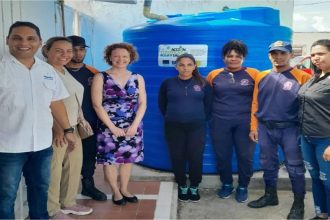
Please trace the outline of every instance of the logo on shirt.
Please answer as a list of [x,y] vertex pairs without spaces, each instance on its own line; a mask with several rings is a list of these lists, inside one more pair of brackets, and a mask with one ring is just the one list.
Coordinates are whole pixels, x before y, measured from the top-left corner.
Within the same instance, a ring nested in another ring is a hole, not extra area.
[[44,79],[48,80],[52,80],[55,79],[51,76],[44,76],[46,75],[42,76],[44,77]]
[[194,91],[199,92],[201,91],[201,87],[198,85],[194,85],[193,87]]
[[243,86],[248,86],[249,84],[249,80],[247,79],[243,79],[240,81],[240,85]]
[[294,84],[290,81],[286,81],[288,82],[285,82],[283,86],[283,90],[291,90],[293,85]]

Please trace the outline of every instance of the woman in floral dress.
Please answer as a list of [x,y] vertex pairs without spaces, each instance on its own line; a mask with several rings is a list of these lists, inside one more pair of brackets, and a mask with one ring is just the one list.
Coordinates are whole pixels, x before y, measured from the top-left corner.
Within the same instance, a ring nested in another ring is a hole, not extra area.
[[[94,76],[92,87],[92,100],[94,108],[100,120],[99,127],[99,131],[97,135],[97,164],[104,164],[104,175],[111,188],[113,193],[112,200],[114,204],[123,205],[127,202],[138,202],[137,197],[131,194],[127,188],[131,173],[132,163],[143,161],[143,140],[142,119],[146,110],[146,96],[144,79],[141,75],[127,71],[127,66],[137,59],[137,53],[132,45],[125,43],[116,43],[106,47],[104,58],[111,68]],[[118,185],[118,173],[120,177],[119,187]]]

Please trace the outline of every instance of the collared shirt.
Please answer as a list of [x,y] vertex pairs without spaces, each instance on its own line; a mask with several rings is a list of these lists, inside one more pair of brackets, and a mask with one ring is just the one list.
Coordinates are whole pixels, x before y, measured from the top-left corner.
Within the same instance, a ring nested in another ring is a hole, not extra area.
[[241,120],[250,118],[251,110],[252,99],[253,95],[254,83],[256,77],[259,73],[259,71],[253,68],[243,67],[240,71],[230,72],[223,68],[217,69],[210,72],[207,77],[207,81],[209,82],[212,87],[213,91],[212,116],[214,117],[228,120],[235,119]]
[[68,93],[53,67],[36,57],[33,65],[30,70],[16,59],[16,58],[9,54],[5,54],[0,61],[0,152],[7,153],[15,153],[39,151],[51,146],[52,140],[52,133],[53,119],[50,107],[51,102],[63,99],[67,97]]
[[173,77],[165,80],[161,85],[159,90],[158,99],[158,105],[161,112],[164,117],[166,121],[174,121],[184,123],[198,121],[203,121],[207,119],[210,111],[211,97],[211,90],[209,85],[205,82],[204,86],[200,85],[196,79],[192,78],[185,80],[180,79],[177,77]]
[[291,68],[280,73],[275,72],[272,70],[267,70],[260,73],[256,78],[251,112],[251,131],[257,131],[258,120],[267,121],[296,122],[298,122],[298,111],[299,107],[298,96],[298,90],[311,76],[305,72],[295,68]]
[[84,87],[69,73],[67,69],[64,69],[65,73],[63,74],[57,71],[57,72],[70,95],[70,96],[64,99],[63,101],[65,105],[69,120],[71,126],[73,126],[77,125],[78,113],[79,109],[81,108],[81,104],[83,100]]

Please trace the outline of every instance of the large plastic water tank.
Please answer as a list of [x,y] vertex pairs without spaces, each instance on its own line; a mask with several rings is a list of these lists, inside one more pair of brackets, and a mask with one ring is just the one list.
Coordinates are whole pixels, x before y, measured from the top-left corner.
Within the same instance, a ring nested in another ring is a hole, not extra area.
[[[277,40],[291,41],[292,32],[291,29],[280,25],[279,16],[279,11],[275,9],[266,7],[248,7],[216,13],[203,13],[192,15],[186,15],[176,16],[167,20],[152,22],[129,28],[124,31],[124,41],[134,44],[138,50],[140,58],[138,62],[132,65],[131,70],[139,73],[144,76],[148,99],[148,107],[144,119],[145,160],[140,164],[161,170],[171,170],[171,165],[167,146],[164,139],[163,126],[163,119],[158,109],[157,100],[158,92],[160,85],[164,79],[177,75],[177,73],[173,66],[173,61],[179,53],[188,52],[193,53],[198,59],[200,72],[205,76],[212,70],[216,68],[224,67],[221,56],[221,48],[229,39],[238,39],[244,41],[247,45],[249,49],[249,53],[244,63],[245,66],[253,67],[262,70],[267,69],[271,67],[268,57],[268,45]],[[216,162],[210,138],[208,135],[204,153],[203,173],[217,173]],[[260,169],[259,158],[259,148],[257,145],[254,157],[254,170]],[[233,170],[237,172],[237,164],[235,155],[234,154],[233,165]]]

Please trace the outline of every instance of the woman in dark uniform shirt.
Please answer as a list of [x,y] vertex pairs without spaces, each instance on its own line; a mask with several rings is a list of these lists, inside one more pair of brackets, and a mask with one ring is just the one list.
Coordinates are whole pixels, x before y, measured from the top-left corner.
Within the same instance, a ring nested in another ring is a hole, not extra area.
[[[167,79],[162,83],[159,92],[159,108],[165,120],[165,136],[168,146],[176,182],[178,183],[178,199],[182,201],[190,200],[195,202],[199,200],[198,186],[202,179],[203,153],[205,143],[206,129],[206,122],[211,98],[210,89],[206,82],[199,73],[197,67],[195,59],[191,54],[183,54],[178,57],[176,61],[176,68],[178,71],[178,76]],[[188,161],[190,187],[187,186],[186,167]]]
[[231,194],[235,191],[233,184],[232,157],[234,148],[237,156],[238,172],[238,184],[236,191],[235,199],[239,202],[246,202],[248,199],[248,185],[253,174],[253,155],[255,148],[255,143],[249,137],[251,108],[255,79],[259,71],[253,68],[241,66],[248,52],[248,48],[242,41],[236,40],[230,40],[222,47],[222,56],[225,67],[211,71],[207,76],[207,80],[210,84],[213,92],[212,113],[212,117],[210,125],[212,141],[216,157],[218,164],[218,168],[222,185],[217,194],[220,198],[224,199],[229,198]]

